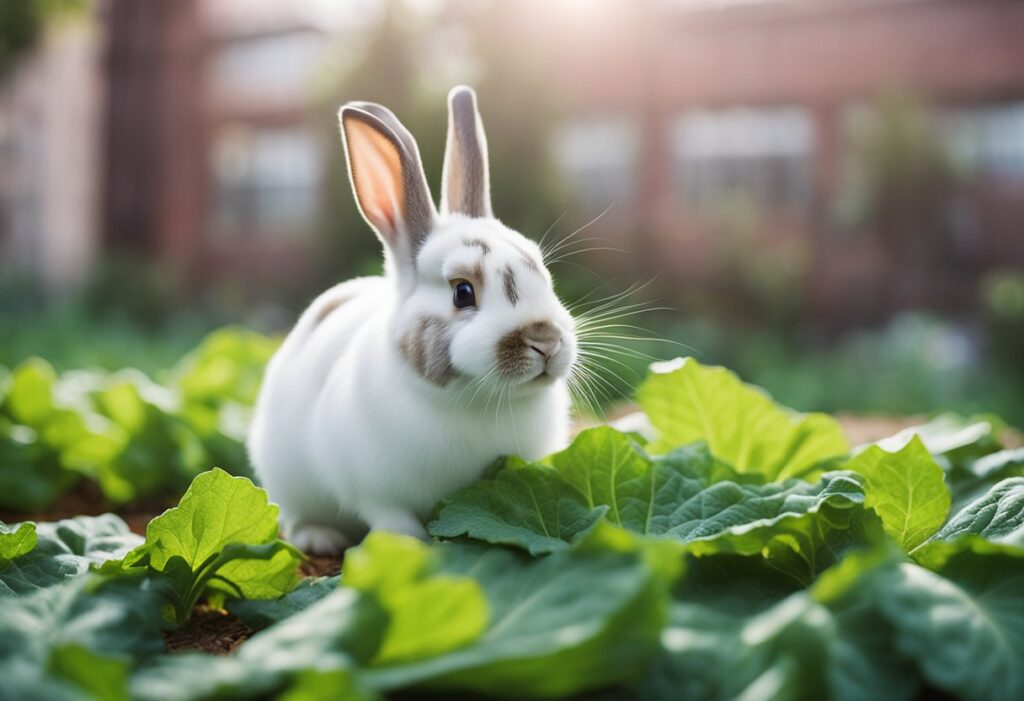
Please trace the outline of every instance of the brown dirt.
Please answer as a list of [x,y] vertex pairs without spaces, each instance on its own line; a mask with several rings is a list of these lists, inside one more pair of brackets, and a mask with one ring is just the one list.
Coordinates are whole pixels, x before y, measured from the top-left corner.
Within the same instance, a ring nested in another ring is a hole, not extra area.
[[927,422],[927,417],[915,416],[908,417],[862,416],[847,414],[836,415],[851,445],[855,446],[880,440],[893,435],[907,428]]
[[132,502],[128,504],[116,504],[106,499],[95,483],[83,479],[70,491],[60,496],[55,503],[43,511],[31,513],[17,510],[0,509],[0,521],[12,523],[28,520],[40,522],[48,522],[71,518],[81,515],[94,516],[106,513],[114,513],[122,517],[132,531],[144,535],[146,526],[152,519],[167,509],[175,505],[176,501],[167,497],[149,498]]
[[304,576],[308,577],[331,576],[339,574],[341,570],[341,558],[337,557],[321,556],[307,556],[300,566],[300,573]]
[[191,620],[186,627],[172,632],[165,633],[165,642],[168,653],[189,652],[201,652],[222,655],[229,654],[254,633],[253,629],[229,613],[211,609],[201,605],[196,607]]
[[[172,653],[189,651],[223,655],[229,654],[253,634],[254,630],[229,613],[211,609],[204,605],[198,605],[195,610],[192,619],[186,628],[165,634],[165,641],[168,652]],[[335,557],[309,556],[300,564],[300,572],[304,577],[319,576],[330,576],[338,574],[341,568],[341,559]]]

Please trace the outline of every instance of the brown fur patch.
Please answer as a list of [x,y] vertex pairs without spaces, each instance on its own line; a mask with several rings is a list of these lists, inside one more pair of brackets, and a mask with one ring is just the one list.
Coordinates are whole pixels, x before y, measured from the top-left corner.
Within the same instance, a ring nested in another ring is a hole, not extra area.
[[513,377],[522,373],[529,365],[530,341],[554,341],[561,338],[561,332],[552,324],[548,322],[535,322],[508,333],[498,341],[496,354],[498,370],[500,374],[506,377]]
[[484,255],[491,253],[491,248],[489,244],[483,240],[478,238],[474,238],[472,239],[468,239],[464,241],[464,245],[471,247],[479,247]]
[[519,300],[519,293],[514,272],[510,266],[506,266],[502,272],[502,276],[504,291],[506,296],[512,305],[515,306]]
[[540,265],[536,262],[531,254],[524,248],[513,242],[509,241],[509,245],[513,246],[520,254],[523,264],[529,269],[540,274],[541,269]]
[[438,385],[444,386],[456,376],[456,371],[451,364],[449,351],[450,337],[450,323],[438,316],[423,316],[417,322],[414,328],[401,337],[399,344],[400,351],[421,376]]

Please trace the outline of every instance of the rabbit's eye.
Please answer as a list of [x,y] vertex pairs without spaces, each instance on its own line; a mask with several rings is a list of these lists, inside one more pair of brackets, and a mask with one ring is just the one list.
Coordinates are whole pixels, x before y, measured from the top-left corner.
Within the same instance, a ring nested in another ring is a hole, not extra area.
[[474,306],[476,305],[475,293],[472,284],[464,280],[459,280],[455,282],[453,290],[453,302],[455,307],[461,309]]

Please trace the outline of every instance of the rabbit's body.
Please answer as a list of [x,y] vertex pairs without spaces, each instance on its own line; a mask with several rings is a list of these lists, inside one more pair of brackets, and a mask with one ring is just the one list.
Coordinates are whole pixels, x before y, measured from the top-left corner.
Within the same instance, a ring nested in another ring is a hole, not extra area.
[[486,151],[471,91],[453,91],[443,213],[439,216],[430,204],[413,139],[386,109],[364,103],[342,109],[343,131],[354,187],[362,212],[386,244],[386,275],[351,280],[326,291],[309,306],[268,366],[249,438],[249,452],[257,474],[272,499],[280,504],[284,534],[300,547],[313,552],[336,552],[368,527],[426,536],[422,523],[441,498],[476,479],[497,457],[514,453],[533,460],[561,447],[568,441],[569,397],[564,378],[576,357],[572,319],[554,295],[538,246],[491,218],[486,185]]
[[[392,290],[383,276],[347,281],[322,294],[308,309],[268,366],[250,437],[249,451],[261,482],[281,507],[285,533],[301,531],[303,525],[339,525],[346,534],[358,533],[362,527],[393,510],[424,519],[442,497],[472,481],[500,455],[513,454],[535,460],[563,445],[568,432],[569,397],[562,382],[548,390],[503,400],[488,389],[481,389],[473,403],[452,403],[452,396],[411,373],[391,338],[387,315],[375,295]],[[333,309],[317,323],[317,317],[325,307]],[[287,470],[260,468],[278,465],[288,466]],[[467,402],[476,388],[465,389]]]

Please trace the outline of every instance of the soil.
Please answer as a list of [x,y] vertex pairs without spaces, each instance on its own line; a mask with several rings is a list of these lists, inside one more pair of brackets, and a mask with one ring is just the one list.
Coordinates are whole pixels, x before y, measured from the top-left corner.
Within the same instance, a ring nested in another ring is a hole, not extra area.
[[[209,608],[204,605],[198,605],[188,626],[182,629],[164,634],[168,653],[186,652],[190,651],[222,655],[229,654],[256,631],[228,613]],[[341,569],[341,557],[309,556],[300,565],[300,572],[304,577],[337,575]]]
[[196,608],[188,625],[175,631],[165,633],[165,642],[168,653],[189,652],[201,652],[222,655],[229,654],[254,633],[254,629],[245,624],[231,614],[200,605]]
[[176,505],[176,501],[166,496],[139,500],[126,504],[117,504],[106,499],[96,484],[87,480],[82,480],[71,490],[63,495],[52,505],[42,512],[31,513],[0,508],[0,521],[7,523],[15,523],[27,520],[46,522],[72,518],[79,515],[94,516],[106,513],[114,513],[122,517],[133,532],[144,535],[147,523],[167,509]]

